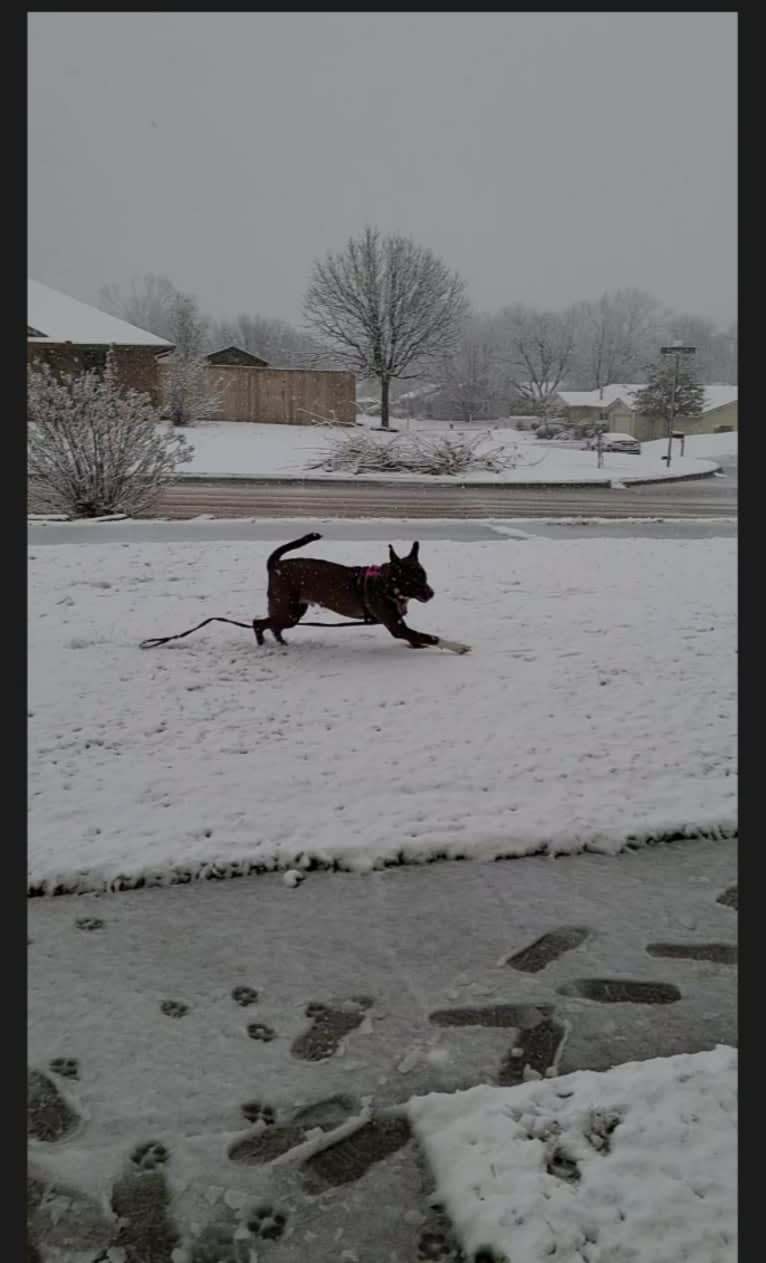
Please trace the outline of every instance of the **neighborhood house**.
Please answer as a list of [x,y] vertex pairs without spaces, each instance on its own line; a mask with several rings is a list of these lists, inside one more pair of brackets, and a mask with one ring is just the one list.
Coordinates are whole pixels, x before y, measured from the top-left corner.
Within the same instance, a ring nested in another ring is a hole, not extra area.
[[[641,442],[664,437],[667,432],[667,424],[664,418],[638,413],[635,409],[635,395],[644,388],[636,384],[612,384],[593,391],[559,391],[556,398],[563,407],[567,423],[584,425],[601,419],[606,420],[609,432],[629,434]],[[726,385],[704,386],[704,401],[702,414],[694,417],[676,416],[673,423],[674,431],[685,435],[718,433],[738,429],[738,387]]]

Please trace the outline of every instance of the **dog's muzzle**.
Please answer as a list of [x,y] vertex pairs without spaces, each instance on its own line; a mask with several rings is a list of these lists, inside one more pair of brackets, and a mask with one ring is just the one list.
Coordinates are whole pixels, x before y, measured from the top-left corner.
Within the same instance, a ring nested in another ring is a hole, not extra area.
[[435,594],[433,590],[428,585],[424,590],[422,595],[417,596],[416,599],[422,603],[425,603],[429,601],[433,598]]

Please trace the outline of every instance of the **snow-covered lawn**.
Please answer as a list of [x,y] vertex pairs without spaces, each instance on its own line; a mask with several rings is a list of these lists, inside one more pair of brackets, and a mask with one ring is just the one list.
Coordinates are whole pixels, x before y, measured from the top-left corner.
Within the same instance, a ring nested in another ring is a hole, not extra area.
[[[684,448],[685,457],[710,459],[716,462],[727,459],[736,459],[738,455],[738,432],[733,431],[719,434],[693,435],[686,437]],[[642,452],[653,458],[660,457],[667,452],[667,440],[661,439],[642,444]],[[674,457],[680,450],[680,442],[676,439],[673,444]]]
[[[193,460],[179,469],[179,475],[349,478],[349,473],[328,473],[310,467],[320,460],[329,445],[355,431],[348,429],[308,426],[267,425],[244,423],[211,423],[191,427],[182,431],[195,449]],[[509,482],[533,483],[580,482],[609,483],[701,473],[713,468],[717,457],[703,448],[700,452],[688,445],[683,459],[675,451],[670,476],[661,458],[667,449],[661,444],[647,444],[641,456],[607,453],[599,470],[595,453],[562,444],[534,440],[530,433],[499,427],[490,434],[491,447],[517,447],[523,456],[517,468],[495,473],[474,473],[454,478],[447,476],[426,481]],[[424,475],[387,474],[383,475],[357,475],[363,479],[379,477],[407,481],[424,479]],[[445,428],[423,425],[415,428],[423,430]],[[731,439],[730,435],[704,437]],[[479,427],[473,427],[469,433],[475,436]]]
[[[459,658],[438,650],[411,651],[379,629],[293,629],[289,648],[257,648],[249,631],[217,623],[171,646],[141,652],[142,638],[179,632],[214,614],[244,619],[265,611],[265,562],[271,543],[128,543],[40,545],[30,549],[29,649],[30,883],[93,890],[116,878],[156,880],[218,866],[224,871],[316,861],[358,868],[443,855],[481,858],[593,848],[616,853],[628,840],[734,829],[736,814],[736,711],[735,600],[736,540],[525,540],[473,543],[427,542],[420,553],[438,597],[409,611],[412,626],[473,644],[473,653]],[[346,564],[378,563],[387,555],[381,543],[323,540],[309,551]]]
[[479,1087],[452,1095],[434,1094],[410,1102],[410,1115],[435,1175],[439,1198],[444,1202],[469,1258],[483,1246],[493,1258],[535,1263],[623,1263],[734,1263],[737,1257],[737,1052],[721,1045],[712,1051],[624,1064],[602,1073],[584,1071],[511,1088]]

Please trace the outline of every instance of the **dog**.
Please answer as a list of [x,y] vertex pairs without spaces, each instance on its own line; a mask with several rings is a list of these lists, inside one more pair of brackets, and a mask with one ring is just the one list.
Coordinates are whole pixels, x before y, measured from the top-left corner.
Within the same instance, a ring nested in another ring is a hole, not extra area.
[[252,624],[257,643],[263,645],[265,632],[269,630],[277,642],[284,645],[283,631],[297,625],[305,615],[310,605],[319,605],[345,617],[369,624],[385,626],[394,638],[407,641],[413,649],[440,645],[460,654],[469,648],[409,627],[405,621],[409,600],[428,603],[435,596],[419,558],[419,542],[415,540],[407,556],[399,557],[389,545],[389,562],[380,566],[346,566],[320,559],[308,558],[282,560],[286,554],[323,538],[319,533],[311,533],[274,549],[267,561],[268,583],[268,617],[254,619]]

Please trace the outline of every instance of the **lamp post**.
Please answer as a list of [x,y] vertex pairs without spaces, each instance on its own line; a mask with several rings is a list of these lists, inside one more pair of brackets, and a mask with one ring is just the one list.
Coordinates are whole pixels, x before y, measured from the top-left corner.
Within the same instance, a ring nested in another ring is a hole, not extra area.
[[674,371],[668,427],[668,445],[667,454],[664,458],[669,471],[671,462],[673,431],[673,424],[675,415],[676,399],[679,373],[680,355],[693,355],[696,351],[696,347],[683,344],[679,341],[675,341],[672,345],[661,347],[660,351],[662,355],[674,355]]

